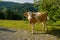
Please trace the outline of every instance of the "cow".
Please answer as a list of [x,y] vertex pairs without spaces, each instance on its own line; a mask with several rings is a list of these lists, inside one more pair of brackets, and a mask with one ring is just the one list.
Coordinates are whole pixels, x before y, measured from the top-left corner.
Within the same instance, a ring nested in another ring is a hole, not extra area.
[[48,13],[46,12],[26,12],[25,11],[24,16],[27,17],[32,27],[32,32],[33,34],[34,24],[36,24],[37,22],[41,22],[42,26],[42,30],[47,30],[47,20],[49,20]]

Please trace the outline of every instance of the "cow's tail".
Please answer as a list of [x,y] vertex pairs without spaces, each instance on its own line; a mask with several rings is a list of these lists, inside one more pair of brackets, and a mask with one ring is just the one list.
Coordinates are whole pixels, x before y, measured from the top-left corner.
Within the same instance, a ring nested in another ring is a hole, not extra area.
[[47,20],[49,20],[49,17],[47,15]]
[[47,20],[49,20],[48,11],[47,13]]

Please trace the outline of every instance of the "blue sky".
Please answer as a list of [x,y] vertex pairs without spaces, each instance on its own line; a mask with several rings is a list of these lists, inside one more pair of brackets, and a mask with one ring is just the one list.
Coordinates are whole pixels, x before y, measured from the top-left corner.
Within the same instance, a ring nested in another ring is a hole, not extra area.
[[5,1],[16,2],[21,3],[30,2],[28,3],[33,3],[33,0],[2,0]]

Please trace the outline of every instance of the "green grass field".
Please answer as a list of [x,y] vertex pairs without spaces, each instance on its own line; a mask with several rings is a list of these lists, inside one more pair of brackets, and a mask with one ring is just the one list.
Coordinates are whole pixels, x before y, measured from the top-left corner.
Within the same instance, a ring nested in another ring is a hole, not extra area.
[[[0,26],[3,27],[9,28],[22,29],[31,30],[31,26],[28,21],[18,20],[0,20]],[[34,30],[41,30],[41,24],[37,23],[34,28]],[[57,28],[59,28],[60,30],[60,26],[48,26],[48,28],[50,31],[52,27]],[[57,25],[60,24],[60,21],[56,21],[58,22],[53,23],[53,25]]]
[[[8,28],[21,29],[29,30],[30,31],[31,30],[31,26],[28,21],[18,20],[0,20],[0,26],[3,27]],[[35,26],[37,26],[33,28],[36,30],[41,30],[41,28],[40,24],[37,23]]]

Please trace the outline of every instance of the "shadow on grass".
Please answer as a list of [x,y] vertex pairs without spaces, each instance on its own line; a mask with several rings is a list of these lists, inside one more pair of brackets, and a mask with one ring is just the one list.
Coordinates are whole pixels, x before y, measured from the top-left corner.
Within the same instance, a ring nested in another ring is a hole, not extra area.
[[13,32],[17,32],[15,30],[11,30],[6,28],[0,28],[0,31],[4,31]]
[[59,29],[52,27],[52,30],[46,32],[49,34],[54,35],[60,38],[60,29]]

